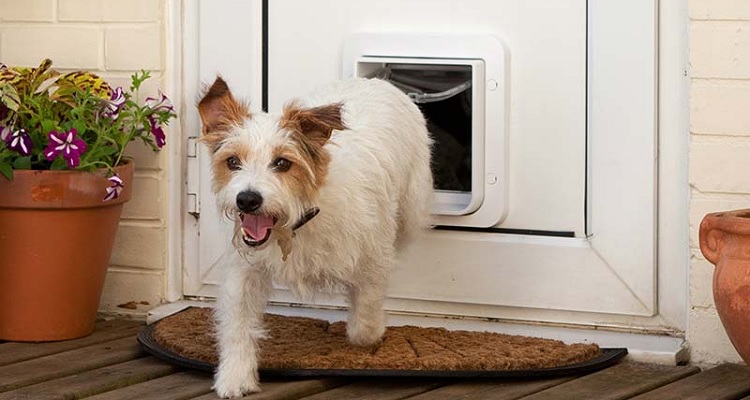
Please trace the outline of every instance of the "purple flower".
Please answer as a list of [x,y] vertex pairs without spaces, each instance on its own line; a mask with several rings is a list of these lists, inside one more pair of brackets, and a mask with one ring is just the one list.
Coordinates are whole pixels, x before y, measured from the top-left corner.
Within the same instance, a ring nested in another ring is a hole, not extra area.
[[112,119],[117,119],[119,112],[125,103],[126,99],[121,87],[117,87],[112,94],[109,100],[105,101],[106,109],[104,114]]
[[48,161],[52,161],[61,154],[68,164],[69,168],[74,168],[78,166],[80,162],[80,155],[86,151],[87,147],[85,142],[77,137],[77,130],[72,128],[69,132],[63,132],[51,131],[49,134],[49,142],[44,154]]
[[0,128],[0,135],[8,147],[8,148],[17,152],[24,156],[29,155],[33,146],[31,138],[24,129],[21,129],[14,131],[9,127]]
[[150,124],[150,128],[151,132],[155,139],[156,144],[158,148],[162,148],[166,143],[166,136],[164,131],[158,123],[158,122],[153,116],[149,116],[148,119]]
[[170,100],[163,93],[159,92],[160,98],[158,99],[150,97],[147,97],[145,101],[146,106],[154,112],[166,111],[173,112],[174,108]]
[[170,100],[163,93],[159,92],[160,97],[158,98],[147,97],[145,101],[146,106],[150,109],[151,113],[148,117],[151,132],[155,139],[156,145],[158,148],[162,148],[166,143],[166,137],[163,129],[159,124],[159,120],[155,114],[158,113],[174,113],[174,108]]
[[107,179],[110,181],[110,186],[106,188],[106,195],[102,201],[107,201],[115,199],[120,196],[121,192],[124,187],[124,183],[120,177],[116,173],[111,177]]

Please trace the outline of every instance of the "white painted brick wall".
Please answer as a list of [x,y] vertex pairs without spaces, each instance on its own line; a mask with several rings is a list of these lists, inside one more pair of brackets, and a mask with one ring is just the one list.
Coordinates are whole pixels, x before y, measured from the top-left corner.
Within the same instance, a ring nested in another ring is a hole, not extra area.
[[695,21],[700,20],[750,20],[750,3],[746,0],[690,0],[690,12],[691,20]]
[[750,21],[693,21],[690,32],[690,38],[693,51],[690,58],[692,76],[704,78],[725,78],[729,77],[743,79],[750,78],[750,28]]
[[132,219],[123,219],[118,229],[116,240],[117,244],[114,249],[110,260],[112,265],[136,269],[163,270],[166,259],[166,231],[165,227],[150,221],[138,220]]
[[[85,69],[94,71],[116,86],[129,86],[131,73],[141,69],[151,70],[152,78],[145,86],[140,98],[155,94],[164,81],[165,35],[165,0],[0,0],[0,61],[9,65],[37,66],[43,58],[52,58],[55,67],[63,69]],[[133,199],[125,205],[100,308],[105,311],[127,311],[116,306],[132,301],[150,303],[139,307],[138,312],[143,312],[149,308],[158,305],[164,296],[164,283],[167,241],[165,218],[166,179],[164,171],[165,157],[163,153],[155,153],[136,142],[126,152],[135,159],[136,167]],[[176,140],[170,141],[168,136],[168,145],[178,145]]]
[[161,26],[151,25],[133,27],[129,26],[107,28],[105,34],[105,64],[106,70],[113,71],[122,70],[126,71],[142,69],[153,70],[160,70],[162,66],[162,61],[161,41],[150,40],[159,36]]
[[6,65],[16,65],[37,66],[43,58],[53,59],[55,67],[60,68],[98,70],[103,64],[103,31],[100,27],[92,26],[81,27],[75,26],[59,26],[55,24],[31,26],[16,23],[10,24],[4,24],[0,30],[0,53]]
[[691,183],[694,188],[703,193],[750,193],[750,137],[715,136],[693,135],[690,154],[690,163],[692,167],[689,174]]
[[[706,79],[693,77],[690,93],[691,97],[690,116],[691,133],[707,135],[737,135],[750,136],[750,112],[748,112],[748,104],[750,104],[750,80],[726,80]],[[750,72],[750,64],[746,67]]]
[[0,21],[22,21],[26,22],[37,21],[50,22],[54,20],[55,14],[55,0],[26,0],[22,1],[14,0],[0,0]]
[[163,11],[162,2],[154,0],[58,0],[58,20],[63,21],[108,22],[160,22],[162,19]]
[[713,300],[712,289],[713,265],[702,256],[698,242],[698,227],[704,215],[715,211],[750,208],[750,96],[750,0],[690,0],[690,58],[691,70],[690,115],[691,139],[689,165],[689,179],[691,187],[690,228],[691,247],[690,280],[690,307],[687,337],[691,348],[691,357],[693,362],[706,364],[741,361],[728,339],[719,320]]

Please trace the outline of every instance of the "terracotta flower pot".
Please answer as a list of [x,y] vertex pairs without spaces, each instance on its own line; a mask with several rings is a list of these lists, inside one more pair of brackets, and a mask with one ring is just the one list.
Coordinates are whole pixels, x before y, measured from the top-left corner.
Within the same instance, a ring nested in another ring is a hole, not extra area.
[[750,209],[708,214],[704,218],[700,227],[700,243],[701,251],[708,260],[715,265],[713,280],[713,294],[718,314],[727,333],[733,345],[745,362],[750,365]]
[[84,336],[93,331],[103,285],[123,204],[130,199],[132,192],[133,163],[130,162],[115,169],[125,185],[119,197],[105,202],[103,198],[110,183],[103,173],[90,173],[75,171],[16,171],[12,181],[0,177],[0,339],[18,341],[47,341],[71,339]]

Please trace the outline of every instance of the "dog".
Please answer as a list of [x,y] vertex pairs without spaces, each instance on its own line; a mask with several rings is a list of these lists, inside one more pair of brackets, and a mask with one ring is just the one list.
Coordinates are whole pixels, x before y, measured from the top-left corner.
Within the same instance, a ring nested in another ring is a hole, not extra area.
[[379,343],[385,330],[386,316],[383,309],[389,274],[395,263],[396,254],[429,225],[433,188],[431,169],[431,139],[422,113],[400,90],[383,80],[355,78],[335,82],[299,99],[289,102],[279,114],[251,113],[247,104],[234,98],[226,82],[218,76],[197,104],[203,127],[201,141],[209,148],[213,178],[212,186],[220,211],[234,220],[233,246],[217,261],[225,274],[215,308],[219,363],[213,387],[219,396],[229,398],[259,391],[257,371],[258,342],[264,335],[262,320],[273,282],[284,284],[301,297],[309,299],[317,291],[343,290],[348,299],[347,340],[355,346],[370,346]]

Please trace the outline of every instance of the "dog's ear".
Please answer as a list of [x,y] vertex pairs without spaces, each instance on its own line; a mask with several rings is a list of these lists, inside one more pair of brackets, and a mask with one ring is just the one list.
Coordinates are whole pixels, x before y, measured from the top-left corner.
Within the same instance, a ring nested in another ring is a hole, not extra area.
[[347,129],[342,120],[342,103],[337,103],[311,108],[301,108],[297,103],[290,103],[285,106],[283,115],[280,124],[281,127],[297,131],[303,134],[312,141],[322,145],[330,138],[333,130],[342,130]]
[[204,93],[198,104],[198,108],[202,124],[202,130],[203,136],[201,141],[208,144],[211,149],[215,151],[220,141],[226,137],[226,133],[232,125],[242,125],[244,120],[251,117],[247,104],[235,100],[226,82],[218,75],[213,83]]

